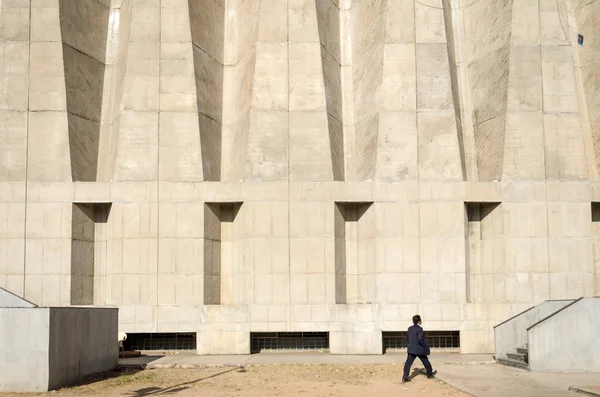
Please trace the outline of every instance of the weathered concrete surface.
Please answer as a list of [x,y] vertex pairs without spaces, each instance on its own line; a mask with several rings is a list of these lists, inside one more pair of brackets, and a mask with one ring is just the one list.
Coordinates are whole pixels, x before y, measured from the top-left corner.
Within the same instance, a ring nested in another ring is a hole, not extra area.
[[494,328],[495,348],[495,356],[498,358],[506,358],[506,354],[513,352],[518,348],[525,348],[528,341],[528,334],[527,329],[532,325],[536,323],[573,302],[573,300],[559,300],[557,301],[546,301],[500,324]]
[[84,375],[110,370],[118,364],[118,351],[117,336],[118,310],[105,308],[73,308],[0,308],[0,391],[13,392],[39,392],[56,389],[80,380]]
[[528,329],[529,357],[529,366],[532,371],[581,372],[587,371],[594,372],[600,372],[600,346],[598,339],[600,332],[600,298],[584,298],[568,306]]
[[53,390],[75,382],[90,374],[106,371],[116,367],[118,360],[118,344],[116,340],[118,332],[118,310],[107,308],[68,308],[50,308],[49,339],[49,374],[48,389]]
[[0,308],[0,391],[25,392],[39,392],[48,390],[50,373],[49,368],[49,338],[50,308]]
[[498,364],[491,365],[446,365],[438,367],[438,378],[459,389],[478,397],[499,397],[513,395],[532,397],[563,397],[577,394],[568,391],[570,385],[577,384],[598,384],[598,373],[534,373],[503,366]]
[[[461,352],[493,352],[493,325],[545,300],[600,295],[600,217],[593,216],[589,202],[600,202],[598,175],[598,19],[600,2],[539,0],[402,0],[350,1],[314,0],[208,1],[176,0],[116,1],[103,0],[3,1],[0,8],[0,286],[42,306],[68,306],[80,287],[93,283],[94,304],[119,306],[121,332],[199,332],[214,341],[230,342],[232,351],[244,352],[251,332],[328,331],[358,352],[367,335],[406,330],[414,313],[422,314],[428,330],[461,331]],[[243,202],[227,244],[208,244],[211,234],[205,227],[205,203]],[[113,202],[110,215],[85,244],[73,244],[79,233],[73,230],[73,205]],[[336,236],[335,202],[372,202],[365,222],[344,221],[357,235]],[[468,222],[464,203],[500,203],[486,219]],[[208,285],[221,284],[219,302],[206,325],[202,314]],[[82,245],[96,254],[83,275],[73,271],[73,261]],[[337,276],[343,277],[350,297],[362,307],[339,308]],[[228,260],[227,271],[219,274],[204,263],[219,255]],[[577,27],[587,38],[582,49],[567,34]],[[336,257],[344,257],[350,273],[336,273]],[[217,354],[226,348],[205,344],[202,351]],[[466,248],[479,245],[482,250],[471,258]],[[376,337],[369,337],[370,351],[378,347]]]

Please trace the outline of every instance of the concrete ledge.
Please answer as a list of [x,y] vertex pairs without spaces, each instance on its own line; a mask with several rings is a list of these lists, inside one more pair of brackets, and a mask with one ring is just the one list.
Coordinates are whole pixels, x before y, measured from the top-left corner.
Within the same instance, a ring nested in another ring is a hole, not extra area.
[[600,397],[600,386],[593,386],[593,390],[592,387],[586,387],[570,386],[568,390],[571,391],[589,396],[595,396]]

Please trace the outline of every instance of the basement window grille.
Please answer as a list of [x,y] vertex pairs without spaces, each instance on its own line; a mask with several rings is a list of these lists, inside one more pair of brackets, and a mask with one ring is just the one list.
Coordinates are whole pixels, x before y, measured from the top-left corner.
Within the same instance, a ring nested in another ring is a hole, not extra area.
[[[431,349],[460,349],[460,331],[424,331],[425,337]],[[396,350],[406,350],[407,348],[406,331],[400,331],[398,332],[383,332],[383,346],[384,352],[389,349]]]
[[254,354],[262,351],[291,350],[314,351],[325,350],[329,350],[329,332],[265,332],[263,333],[251,333],[251,352]]
[[130,334],[128,333],[123,345],[126,351],[152,351],[167,350],[171,351],[196,350],[196,333],[134,333]]

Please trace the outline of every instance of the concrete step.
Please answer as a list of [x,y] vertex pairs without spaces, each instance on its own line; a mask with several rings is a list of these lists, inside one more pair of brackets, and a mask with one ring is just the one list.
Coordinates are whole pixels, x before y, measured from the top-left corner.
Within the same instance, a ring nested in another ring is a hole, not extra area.
[[507,358],[527,364],[528,362],[528,358],[527,354],[519,353],[507,353]]
[[526,348],[518,348],[516,349],[517,353],[522,354],[528,355],[528,349]]
[[497,359],[497,363],[507,366],[519,369],[528,371],[530,369],[529,368],[528,364],[508,358],[504,359]]

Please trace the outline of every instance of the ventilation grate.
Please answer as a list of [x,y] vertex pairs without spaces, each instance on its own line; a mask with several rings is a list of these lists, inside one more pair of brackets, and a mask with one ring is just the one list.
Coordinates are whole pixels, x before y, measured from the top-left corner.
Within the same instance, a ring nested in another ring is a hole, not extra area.
[[124,349],[127,351],[146,351],[169,350],[173,351],[188,350],[196,350],[196,333],[143,333],[131,334],[127,333],[127,338],[124,343]]
[[287,350],[297,350],[308,351],[329,350],[329,332],[269,332],[267,333],[251,333],[251,350],[253,354],[263,351]]

